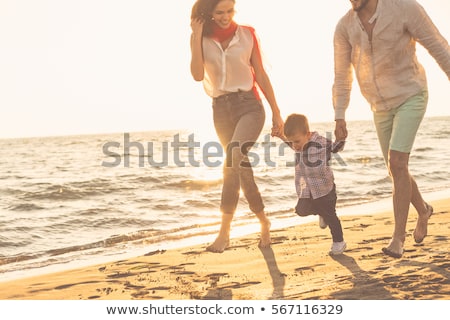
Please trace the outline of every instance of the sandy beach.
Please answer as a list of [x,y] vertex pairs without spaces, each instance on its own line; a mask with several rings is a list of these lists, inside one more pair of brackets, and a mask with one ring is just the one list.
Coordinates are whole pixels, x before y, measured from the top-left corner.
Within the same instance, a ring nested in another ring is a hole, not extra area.
[[0,299],[5,300],[93,300],[100,299],[119,300],[140,299],[163,300],[204,299],[251,300],[283,299],[326,299],[399,300],[410,299],[443,300],[450,299],[450,198],[432,202],[435,211],[429,223],[428,236],[422,244],[415,244],[412,236],[417,213],[411,208],[404,256],[400,259],[393,259],[382,254],[380,249],[388,243],[393,227],[393,217],[391,211],[363,216],[340,216],[348,246],[347,251],[341,256],[333,257],[328,254],[331,242],[329,230],[321,230],[316,222],[272,231],[273,245],[268,249],[257,248],[258,234],[232,239],[230,248],[221,254],[205,252],[205,244],[179,249],[154,251],[136,258],[0,283]]

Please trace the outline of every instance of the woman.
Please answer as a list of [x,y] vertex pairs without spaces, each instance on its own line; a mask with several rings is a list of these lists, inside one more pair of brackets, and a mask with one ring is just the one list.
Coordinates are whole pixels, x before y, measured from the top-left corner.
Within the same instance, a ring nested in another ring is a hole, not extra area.
[[207,247],[208,251],[221,253],[228,247],[231,223],[239,198],[239,192],[241,188],[249,204],[251,211],[255,213],[261,224],[261,238],[258,246],[265,248],[270,246],[270,222],[264,211],[264,205],[253,175],[253,171],[247,157],[248,151],[261,133],[265,120],[265,112],[256,85],[261,89],[272,110],[272,135],[281,135],[283,123],[270,80],[263,67],[258,41],[252,28],[236,24],[233,19],[235,0],[197,0],[192,9],[191,22],[192,33],[191,38],[191,74],[196,81],[203,81],[205,91],[212,98],[214,125],[222,146],[226,149],[226,160],[224,166],[221,205],[222,218],[220,231],[215,241]]

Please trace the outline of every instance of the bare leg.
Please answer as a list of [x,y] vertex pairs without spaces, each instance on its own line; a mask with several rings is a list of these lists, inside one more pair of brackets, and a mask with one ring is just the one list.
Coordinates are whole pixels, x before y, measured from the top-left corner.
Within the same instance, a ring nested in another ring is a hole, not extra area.
[[411,175],[410,180],[411,178],[412,194],[411,202],[417,211],[420,217],[421,215],[425,216],[427,212],[427,209],[425,201],[424,201],[415,180]]
[[389,168],[393,181],[393,203],[395,226],[392,238],[387,248],[383,249],[385,253],[394,257],[400,257],[403,253],[403,247],[406,235],[406,227],[410,205],[412,198],[412,183],[408,168],[409,154],[396,151],[390,150],[389,155]]
[[267,217],[264,211],[263,211],[259,213],[255,213],[260,222],[261,226],[261,236],[259,244],[260,249],[261,248],[266,248],[270,247],[271,243],[270,231],[271,223],[269,219]]
[[206,248],[206,250],[211,252],[218,253],[222,253],[229,245],[230,235],[231,223],[233,218],[233,214],[229,214],[223,213],[222,216],[222,220],[220,230],[218,235],[215,241],[210,245]]
[[411,202],[416,209],[418,213],[418,217],[415,230],[413,235],[416,243],[421,243],[427,235],[428,220],[433,212],[433,208],[426,203],[423,199],[418,188],[416,183],[413,177],[411,177],[412,185],[412,198]]

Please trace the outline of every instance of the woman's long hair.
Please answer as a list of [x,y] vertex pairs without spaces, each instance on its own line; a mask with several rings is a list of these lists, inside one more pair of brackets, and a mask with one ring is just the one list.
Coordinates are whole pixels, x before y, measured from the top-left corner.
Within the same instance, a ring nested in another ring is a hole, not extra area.
[[199,18],[204,20],[203,37],[207,37],[212,35],[212,26],[215,22],[212,20],[213,16],[213,11],[217,5],[221,0],[197,0],[193,6],[191,14],[191,19],[197,19]]

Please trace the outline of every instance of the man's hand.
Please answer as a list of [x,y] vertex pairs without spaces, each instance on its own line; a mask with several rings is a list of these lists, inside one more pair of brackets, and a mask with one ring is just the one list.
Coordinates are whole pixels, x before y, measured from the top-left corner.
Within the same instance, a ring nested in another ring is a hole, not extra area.
[[345,141],[347,138],[348,134],[346,126],[346,121],[343,119],[337,119],[335,123],[335,136],[337,141]]

